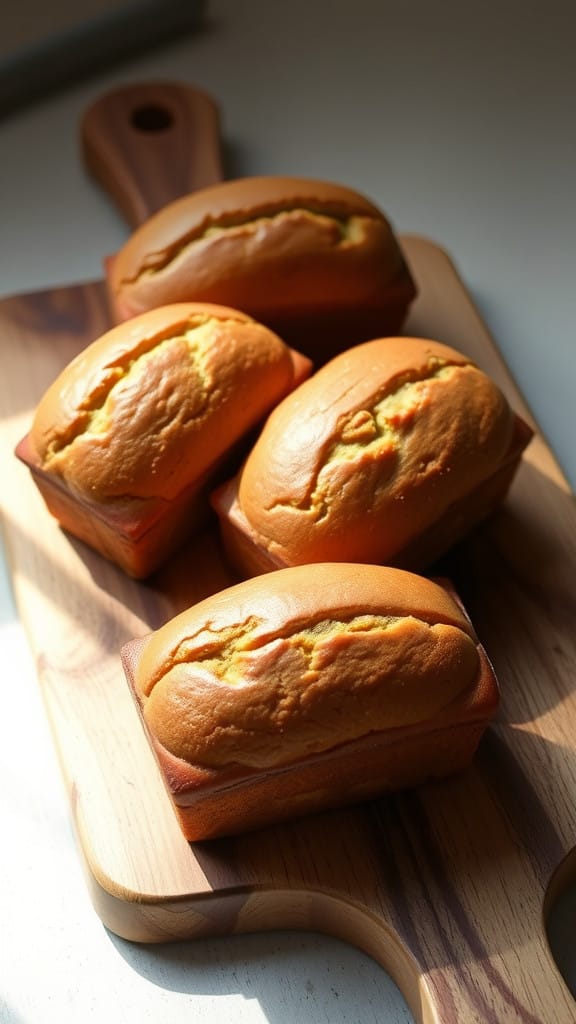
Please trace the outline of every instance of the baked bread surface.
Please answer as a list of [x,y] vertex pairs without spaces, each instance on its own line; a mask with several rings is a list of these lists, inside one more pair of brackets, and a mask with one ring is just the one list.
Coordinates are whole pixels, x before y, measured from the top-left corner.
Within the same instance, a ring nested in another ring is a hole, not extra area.
[[324,316],[336,325],[338,316],[351,309],[364,318],[390,307],[402,307],[396,319],[400,320],[417,292],[391,225],[381,210],[360,193],[334,183],[306,179],[270,176],[247,178],[225,182],[174,201],[137,229],[108,265],[108,283],[113,302],[120,317],[131,316],[164,303],[193,300],[223,303],[243,310],[278,329],[311,317],[312,326],[321,327]]
[[269,410],[270,406],[293,386],[294,367],[289,348],[272,331],[237,310],[215,305],[187,303],[163,307],[119,325],[91,344],[68,365],[43,396],[37,408],[28,439],[39,468],[62,479],[71,490],[93,502],[109,503],[154,498],[170,501],[202,474]]
[[423,722],[430,722],[476,684],[479,670],[477,643],[471,624],[455,600],[437,583],[414,574],[382,566],[335,563],[285,569],[243,582],[218,593],[170,620],[147,639],[138,657],[133,680],[151,736],[171,755],[197,767],[212,769],[237,765],[260,770],[291,763],[371,734]]
[[450,505],[467,495],[499,468],[511,444],[515,419],[506,398],[492,380],[460,352],[432,340],[404,337],[379,339],[355,347],[334,358],[275,407],[237,477],[237,500],[255,543],[284,564],[338,560],[365,562],[388,562],[444,515]]

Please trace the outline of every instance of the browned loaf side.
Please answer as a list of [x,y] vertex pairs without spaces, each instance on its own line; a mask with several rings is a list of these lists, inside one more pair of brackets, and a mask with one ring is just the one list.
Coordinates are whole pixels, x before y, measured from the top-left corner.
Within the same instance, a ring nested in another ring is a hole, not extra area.
[[468,763],[499,701],[496,681],[471,624],[454,595],[438,582],[390,567],[340,563],[290,568],[239,583],[179,614],[152,635],[125,648],[124,659],[143,718],[186,836],[193,839],[249,829],[286,817],[307,813],[456,771]]
[[310,362],[287,347],[277,335],[239,311],[215,305],[187,303],[162,307],[119,325],[86,347],[57,377],[38,404],[28,436],[19,449],[54,514],[65,528],[120,564],[134,576],[148,575],[209,512],[208,491],[218,479],[223,461],[266,414],[311,369]]
[[374,340],[339,354],[274,409],[236,478],[213,495],[227,551],[238,572],[247,575],[300,563],[338,560],[393,564],[422,571],[459,540],[503,499],[531,434],[491,378],[458,351],[432,340],[400,337]]
[[173,201],[140,226],[106,266],[112,307],[120,320],[169,302],[200,301],[223,303],[246,311],[318,363],[345,347],[382,334],[398,333],[417,291],[394,231],[384,213],[364,196],[342,185],[315,180],[272,176],[245,178],[218,184]]

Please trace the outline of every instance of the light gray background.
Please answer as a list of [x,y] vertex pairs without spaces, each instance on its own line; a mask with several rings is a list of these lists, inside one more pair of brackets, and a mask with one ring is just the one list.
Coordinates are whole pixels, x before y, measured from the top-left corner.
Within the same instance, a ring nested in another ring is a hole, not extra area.
[[[576,487],[575,184],[575,7],[570,2],[432,3],[416,0],[406,5],[371,0],[275,3],[262,0],[211,0],[209,27],[26,109],[0,123],[0,295],[100,278],[102,258],[124,242],[129,229],[80,165],[77,127],[83,109],[102,92],[122,82],[152,78],[184,80],[212,92],[223,108],[229,175],[287,173],[339,180],[367,193],[385,209],[399,232],[425,234],[449,249],[531,408],[571,482]],[[108,936],[91,909],[71,838],[68,815],[29,657],[6,585],[1,597],[3,662],[17,658],[19,686],[9,716],[0,720],[4,819],[12,822],[4,851],[0,946],[0,1021],[12,1024],[109,1020],[123,1024],[153,1021],[410,1021],[402,999],[381,970],[348,946],[311,936],[251,937],[149,952]],[[25,0],[26,40],[45,30],[46,4]],[[10,721],[29,719],[29,746],[23,763]],[[571,936],[574,913],[568,899],[561,913],[564,935]],[[9,51],[10,18],[1,14],[2,54]],[[66,23],[65,4],[52,3],[55,28]],[[576,970],[566,940],[561,951],[575,984]]]

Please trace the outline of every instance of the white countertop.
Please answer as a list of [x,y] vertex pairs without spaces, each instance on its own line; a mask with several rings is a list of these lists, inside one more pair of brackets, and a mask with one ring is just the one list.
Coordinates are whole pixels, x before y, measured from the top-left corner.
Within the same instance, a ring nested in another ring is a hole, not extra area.
[[[385,209],[399,232],[428,235],[451,252],[528,403],[570,481],[576,488],[576,351],[574,293],[576,258],[574,8],[554,0],[542,11],[524,1],[472,6],[460,3],[389,5],[376,0],[270,3],[260,0],[211,0],[208,27],[25,108],[0,123],[0,295],[100,278],[102,258],[124,242],[129,228],[81,166],[78,147],[78,119],[90,101],[119,83],[149,79],[182,80],[212,93],[223,109],[228,175],[287,173],[342,181],[369,195]],[[302,933],[244,937],[161,947],[136,947],[108,933],[93,911],[76,853],[65,797],[26,642],[15,614],[5,566],[0,586],[0,640],[3,666],[10,665],[10,713],[0,716],[2,769],[0,791],[4,825],[0,953],[0,1021],[18,1024],[111,1020],[115,1024],[203,1021],[407,1022],[412,1019],[400,994],[381,969],[361,953],[334,940]],[[571,981],[576,981],[576,966],[563,935],[573,934],[574,913],[567,899],[559,916],[558,939]],[[25,742],[12,722],[27,722]]]

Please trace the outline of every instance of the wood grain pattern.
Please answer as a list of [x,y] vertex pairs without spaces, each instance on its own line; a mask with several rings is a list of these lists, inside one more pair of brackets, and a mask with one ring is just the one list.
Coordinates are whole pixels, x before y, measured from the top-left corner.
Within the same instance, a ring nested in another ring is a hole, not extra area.
[[[276,928],[307,928],[327,932],[357,945],[380,961],[397,982],[417,1019],[428,1024],[502,1024],[506,1022],[574,1024],[576,1007],[549,953],[544,924],[547,900],[574,873],[576,765],[576,638],[575,634],[576,512],[573,496],[543,437],[535,435],[505,506],[441,565],[459,589],[500,679],[502,711],[483,741],[473,767],[462,776],[413,791],[235,838],[190,845],[183,839],[122,673],[119,652],[123,643],[152,629],[189,604],[232,581],[213,530],[207,532],[147,583],[137,583],[61,532],[48,515],[25,468],[13,457],[13,446],[27,430],[38,396],[72,355],[110,325],[103,284],[95,282],[0,302],[0,460],[3,531],[17,604],[38,668],[38,677],[70,800],[71,812],[95,909],[109,929],[136,942],[154,942]],[[498,380],[519,413],[531,417],[450,258],[432,242],[410,236],[402,244],[421,291],[405,332],[436,338],[465,351]]]

